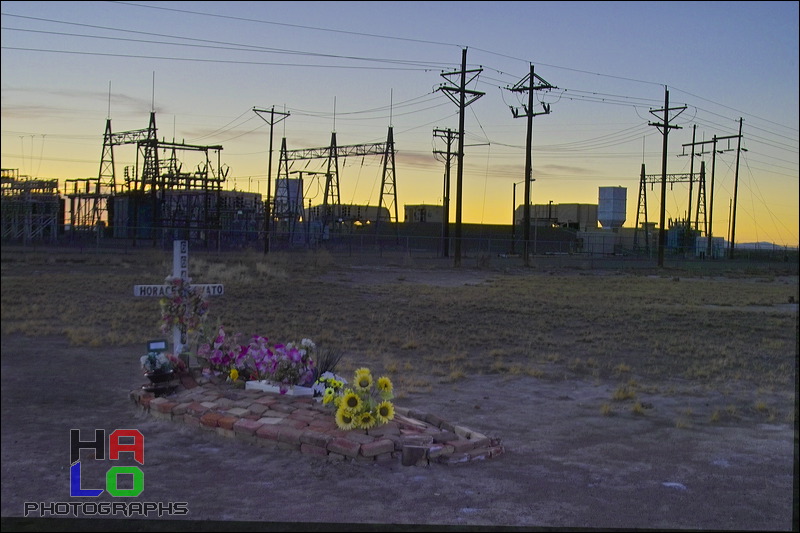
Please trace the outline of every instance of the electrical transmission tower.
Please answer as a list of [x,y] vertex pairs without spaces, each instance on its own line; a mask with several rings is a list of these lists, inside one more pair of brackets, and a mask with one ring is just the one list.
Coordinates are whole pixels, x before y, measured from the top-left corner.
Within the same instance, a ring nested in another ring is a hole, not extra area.
[[255,108],[252,109],[257,115],[269,124],[270,128],[269,153],[267,187],[267,198],[265,204],[265,233],[264,252],[265,254],[269,252],[271,233],[272,219],[271,208],[271,187],[273,143],[273,128],[275,124],[290,116],[288,112],[276,112],[273,106],[269,111],[269,118],[264,117],[261,113],[267,113],[267,110]]
[[[716,155],[734,150],[730,146],[730,142],[728,142],[728,149],[717,150],[717,143],[722,140],[739,139],[739,146],[737,149],[737,162],[736,173],[738,186],[738,153],[741,148],[741,133],[738,135],[734,135],[719,137],[715,135],[710,141],[694,142],[682,145],[685,147],[691,145],[694,153],[694,146],[697,145],[711,144],[712,164],[709,198],[708,221],[706,230],[707,244],[706,254],[709,259],[713,257],[713,247],[712,243],[713,237],[713,217],[714,197],[715,177]],[[709,152],[701,152],[695,155],[703,155]],[[740,123],[740,132],[741,130],[741,121]]]
[[526,157],[524,199],[524,227],[523,231],[524,247],[524,262],[527,267],[529,262],[530,218],[530,197],[532,177],[532,143],[533,117],[550,113],[550,104],[542,103],[543,111],[538,113],[533,112],[534,91],[551,89],[556,88],[534,73],[534,64],[530,64],[530,73],[512,87],[506,88],[512,92],[528,92],[528,104],[523,106],[524,114],[520,114],[517,108],[511,107],[513,117],[518,118],[522,116],[527,117]]
[[[645,164],[642,164],[640,177],[638,210],[636,221],[636,227],[634,235],[634,247],[638,247],[638,234],[640,230],[640,217],[643,217],[645,227],[649,226],[649,222],[647,213],[646,190],[646,184],[651,185],[651,191],[653,185],[661,181],[662,174],[645,174]],[[676,183],[689,183],[691,187],[693,180],[693,176],[691,172],[689,173],[675,173],[666,175],[666,180],[671,186]],[[701,192],[698,195],[698,216],[701,209],[705,212],[705,167],[703,162],[701,166],[701,170],[699,180]],[[649,232],[646,228],[645,233],[645,248],[649,256]],[[687,217],[687,231],[691,226],[691,207]]]
[[394,212],[396,242],[399,244],[398,211],[398,206],[396,198],[395,159],[395,155],[393,135],[393,127],[389,125],[385,151],[383,155],[383,170],[379,203],[376,219],[376,234],[379,234],[379,230],[381,221],[381,207],[385,206],[389,215],[389,222],[391,222],[392,207]]
[[444,139],[446,146],[446,151],[434,150],[433,154],[441,154],[445,155],[445,168],[443,188],[443,205],[442,238],[443,257],[449,257],[449,222],[450,200],[450,178],[451,160],[456,155],[452,150],[452,145],[457,133],[449,128],[445,130],[439,129],[432,130],[434,137]]
[[[447,97],[457,105],[459,110],[458,148],[457,153],[458,165],[456,185],[456,210],[455,233],[455,251],[454,266],[461,266],[462,204],[463,161],[464,149],[464,134],[465,108],[486,93],[466,89],[467,85],[477,78],[483,69],[467,70],[467,49],[463,48],[461,70],[440,74],[451,83],[450,77],[459,76],[459,83],[454,86],[440,86],[438,90],[443,91]],[[466,79],[469,73],[470,78]]]
[[[320,216],[323,233],[334,218],[334,209],[342,211],[339,190],[339,157],[377,155],[383,156],[383,174],[381,188],[381,195],[375,221],[377,232],[381,219],[380,209],[385,203],[391,220],[391,207],[394,206],[394,218],[397,223],[398,211],[396,198],[395,165],[395,154],[392,128],[390,125],[386,143],[377,143],[337,146],[336,133],[332,133],[330,146],[293,150],[287,150],[285,137],[282,142],[277,178],[278,182],[276,197],[290,197],[288,190],[284,191],[281,187],[288,187],[290,161],[322,159],[327,159],[327,168],[323,202]],[[399,240],[399,228],[395,225],[396,233]],[[276,212],[276,219],[285,215]],[[293,216],[290,212],[285,216]]]

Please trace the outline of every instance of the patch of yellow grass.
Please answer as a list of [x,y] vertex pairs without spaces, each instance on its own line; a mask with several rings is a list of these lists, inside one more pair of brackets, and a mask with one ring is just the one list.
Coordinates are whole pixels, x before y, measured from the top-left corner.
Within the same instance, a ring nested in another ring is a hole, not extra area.
[[622,401],[635,398],[635,392],[629,387],[625,385],[622,385],[615,390],[611,398],[616,401]]

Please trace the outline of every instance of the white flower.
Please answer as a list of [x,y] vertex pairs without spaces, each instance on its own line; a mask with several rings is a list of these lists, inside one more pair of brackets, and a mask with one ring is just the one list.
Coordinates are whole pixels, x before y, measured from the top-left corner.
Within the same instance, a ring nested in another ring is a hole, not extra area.
[[311,339],[310,339],[305,338],[301,340],[301,345],[306,348],[314,350],[316,347],[314,343]]

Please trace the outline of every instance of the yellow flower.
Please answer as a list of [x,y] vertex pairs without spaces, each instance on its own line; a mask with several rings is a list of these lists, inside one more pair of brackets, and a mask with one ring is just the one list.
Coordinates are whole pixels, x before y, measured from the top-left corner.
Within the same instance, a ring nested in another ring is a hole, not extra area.
[[376,421],[371,412],[367,411],[359,414],[356,419],[357,421],[357,426],[364,429],[368,429],[374,426]]
[[327,388],[326,388],[323,394],[322,402],[323,404],[327,404],[334,400],[335,396],[335,392],[333,388],[329,387]]
[[390,379],[384,376],[385,377],[380,377],[377,381],[377,386],[378,390],[382,393],[382,397],[393,392],[393,385]]
[[355,370],[355,381],[358,381],[358,378],[362,376],[368,376],[372,377],[372,372],[369,371],[369,368],[365,368],[363,367]]
[[353,391],[348,389],[342,398],[340,405],[340,409],[344,408],[352,412],[356,412],[360,409],[362,405],[362,401],[360,397]]
[[375,413],[377,420],[381,423],[386,423],[394,418],[394,408],[392,403],[388,401],[382,401],[377,407]]
[[232,381],[236,381],[238,379],[239,375],[238,370],[234,368],[235,369],[231,369],[230,373],[230,377]]
[[366,392],[372,387],[373,379],[368,370],[366,373],[358,374],[355,377],[354,386],[357,391]]
[[343,430],[349,430],[354,428],[355,420],[348,410],[339,408],[337,411],[335,417],[336,423],[339,428]]

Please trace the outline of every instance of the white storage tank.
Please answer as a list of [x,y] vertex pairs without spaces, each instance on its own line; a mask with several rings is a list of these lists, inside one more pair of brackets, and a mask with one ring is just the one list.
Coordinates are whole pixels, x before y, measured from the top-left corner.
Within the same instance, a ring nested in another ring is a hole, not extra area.
[[599,187],[598,218],[598,222],[605,228],[618,228],[622,227],[626,219],[626,199],[627,189],[618,185],[617,187]]

